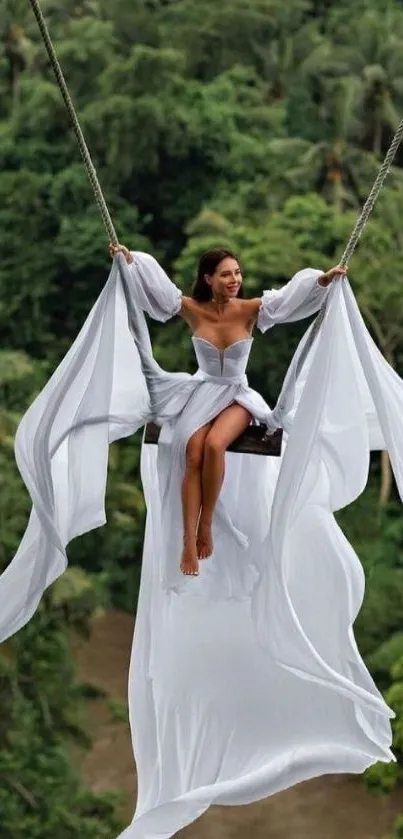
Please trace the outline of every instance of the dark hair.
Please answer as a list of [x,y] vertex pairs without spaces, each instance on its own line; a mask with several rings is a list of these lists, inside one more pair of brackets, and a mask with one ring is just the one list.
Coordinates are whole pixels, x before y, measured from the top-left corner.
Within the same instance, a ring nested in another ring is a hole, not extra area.
[[[237,256],[231,250],[224,248],[214,248],[202,254],[199,260],[197,277],[192,288],[192,297],[199,302],[207,302],[211,300],[213,295],[211,286],[205,281],[205,275],[212,276],[220,262],[224,259],[228,257],[235,259],[239,263]],[[237,296],[243,298],[244,296],[243,286],[241,284]]]

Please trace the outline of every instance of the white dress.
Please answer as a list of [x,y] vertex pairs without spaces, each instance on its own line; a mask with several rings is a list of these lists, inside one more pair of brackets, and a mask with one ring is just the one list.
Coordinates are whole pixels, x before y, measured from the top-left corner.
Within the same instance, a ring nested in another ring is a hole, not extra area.
[[[348,281],[333,283],[328,291],[317,285],[318,272],[308,269],[296,275],[283,289],[264,293],[258,323],[261,330],[314,313],[328,293],[327,316],[297,380],[294,367],[307,333],[291,362],[282,393],[274,411],[248,386],[245,373],[252,340],[240,340],[222,352],[200,338],[193,341],[200,370],[194,375],[167,373],[154,362],[142,310],[164,321],[180,310],[180,294],[152,257],[139,253],[130,269],[121,257],[116,258],[107,283],[70,350],[20,423],[16,440],[16,459],[34,502],[29,524],[16,556],[0,578],[0,639],[15,633],[32,615],[45,588],[66,568],[66,546],[73,537],[105,523],[104,499],[109,443],[136,430],[151,418],[163,425],[159,446],[143,445],[141,470],[147,513],[142,572],[129,679],[130,720],[138,775],[138,802],[133,820],[120,839],[167,839],[213,804],[239,804],[254,801],[314,776],[336,772],[361,772],[377,760],[391,762],[391,710],[385,703],[359,655],[352,628],[364,594],[364,577],[360,562],[332,515],[357,497],[366,486],[370,449],[388,448],[401,497],[403,493],[403,383],[377,350],[363,323]],[[256,420],[286,429],[282,458],[227,453],[225,479],[213,521],[215,551],[211,558],[200,563],[200,577],[184,577],[179,570],[182,529],[180,493],[186,443],[193,432],[234,401],[246,406]]]

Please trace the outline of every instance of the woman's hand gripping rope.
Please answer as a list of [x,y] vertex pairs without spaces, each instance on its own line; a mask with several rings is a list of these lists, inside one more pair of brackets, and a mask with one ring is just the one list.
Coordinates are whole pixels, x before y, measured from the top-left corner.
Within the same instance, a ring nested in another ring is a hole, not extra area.
[[113,258],[116,254],[121,253],[123,254],[125,258],[127,263],[129,264],[133,263],[134,259],[133,256],[126,246],[118,244],[118,245],[110,243],[108,248],[110,256]]

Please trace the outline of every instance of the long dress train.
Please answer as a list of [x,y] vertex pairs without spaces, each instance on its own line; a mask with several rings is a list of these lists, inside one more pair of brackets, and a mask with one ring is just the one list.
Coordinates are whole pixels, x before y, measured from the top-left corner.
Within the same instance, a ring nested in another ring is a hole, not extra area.
[[[295,377],[296,362],[307,335],[303,338],[287,373],[285,388],[274,411],[248,384],[244,374],[252,341],[239,341],[222,354],[206,341],[193,341],[200,369],[194,376],[164,372],[153,359],[142,310],[163,321],[180,310],[180,293],[151,256],[139,253],[130,269],[119,256],[114,262],[109,279],[74,344],[20,423],[16,439],[16,460],[34,501],[28,527],[16,555],[0,579],[0,639],[8,637],[30,619],[45,588],[66,568],[66,545],[75,536],[105,523],[104,503],[108,444],[132,433],[152,417],[163,425],[159,446],[143,445],[141,471],[147,509],[142,573],[129,679],[129,713],[138,774],[138,798],[135,816],[120,839],[166,839],[201,814],[211,803],[238,804],[253,801],[313,776],[333,772],[360,772],[377,760],[392,761],[390,710],[361,660],[352,626],[364,596],[364,578],[360,561],[334,520],[333,512],[352,502],[366,487],[370,449],[388,448],[401,497],[403,493],[403,382],[381,356],[364,325],[348,282],[334,283],[327,291],[318,285],[316,270],[300,271],[283,289],[263,293],[258,325],[262,330],[312,314],[328,294],[326,318],[300,375]],[[202,562],[200,578],[184,578],[178,571],[182,525],[179,492],[187,440],[194,430],[235,400],[247,406],[256,420],[285,428],[285,446],[281,459],[227,453],[225,480],[213,522],[215,549],[212,559]]]

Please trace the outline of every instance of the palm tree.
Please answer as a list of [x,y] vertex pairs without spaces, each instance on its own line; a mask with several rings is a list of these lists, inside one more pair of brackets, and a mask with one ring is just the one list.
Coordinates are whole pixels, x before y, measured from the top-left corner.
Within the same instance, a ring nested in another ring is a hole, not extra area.
[[288,176],[294,188],[308,190],[315,189],[331,202],[335,209],[340,213],[345,207],[356,208],[362,203],[363,195],[376,174],[377,164],[368,153],[361,151],[357,145],[356,140],[360,125],[355,115],[355,106],[357,94],[357,84],[354,79],[347,77],[320,79],[321,93],[318,107],[320,116],[321,136],[314,142],[296,138],[286,138],[269,142],[269,149],[284,155],[289,155],[290,161]]
[[19,81],[22,73],[30,64],[33,53],[33,44],[28,36],[24,24],[28,5],[8,0],[0,0],[0,41],[8,68],[8,83],[13,103],[17,101]]
[[[401,221],[403,209],[403,199],[401,189],[384,188],[372,218],[363,237],[365,245],[357,251],[354,257],[354,287],[361,311],[373,336],[383,355],[392,366],[396,367],[403,340],[403,304],[400,256],[403,244]],[[390,498],[393,481],[388,453],[383,451],[381,457],[381,480],[379,498],[380,507],[384,507]]]
[[362,124],[362,142],[378,156],[395,131],[403,114],[403,12],[391,5],[384,11],[369,9],[350,23],[348,27],[344,24],[333,32],[335,40],[346,38],[346,44],[339,52],[339,60],[354,78],[356,87],[356,114]]
[[317,42],[318,34],[316,21],[306,20],[306,4],[300,0],[289,0],[289,2],[279,4],[272,25],[272,36],[262,42],[257,39],[251,44],[252,50],[257,59],[257,68],[259,72],[268,83],[268,97],[270,102],[284,99],[292,90],[295,85],[296,78],[305,73],[305,64]]

